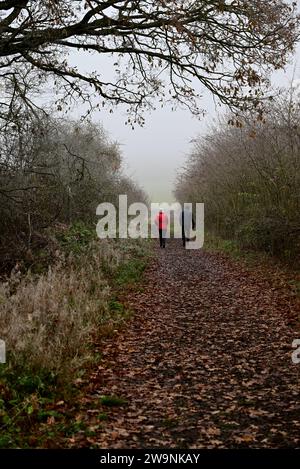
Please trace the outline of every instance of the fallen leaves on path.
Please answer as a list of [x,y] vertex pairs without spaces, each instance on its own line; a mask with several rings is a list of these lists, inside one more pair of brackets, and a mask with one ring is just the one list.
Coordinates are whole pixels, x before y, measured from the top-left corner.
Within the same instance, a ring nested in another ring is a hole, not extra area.
[[[102,351],[103,359],[99,368],[92,376],[85,400],[81,405],[80,413],[88,428],[92,428],[93,436],[87,437],[83,432],[68,439],[64,444],[74,447],[127,448],[214,448],[249,447],[300,447],[300,401],[299,397],[300,365],[293,365],[291,358],[293,340],[300,337],[300,330],[295,327],[299,322],[299,304],[294,297],[276,288],[259,272],[250,272],[220,255],[199,251],[185,251],[178,241],[171,241],[165,250],[157,250],[156,258],[147,270],[143,290],[131,293],[127,299],[128,306],[136,312],[121,332],[106,340]],[[102,395],[119,397],[121,405],[108,407],[100,403]],[[107,415],[107,420],[95,422],[96,413],[91,408]]]

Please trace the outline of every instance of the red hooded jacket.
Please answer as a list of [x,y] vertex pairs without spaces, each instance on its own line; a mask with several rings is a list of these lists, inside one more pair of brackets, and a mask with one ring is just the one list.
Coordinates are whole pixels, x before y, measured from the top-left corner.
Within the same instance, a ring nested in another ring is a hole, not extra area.
[[167,215],[163,212],[160,212],[156,215],[155,222],[159,229],[166,230],[168,225],[168,219]]

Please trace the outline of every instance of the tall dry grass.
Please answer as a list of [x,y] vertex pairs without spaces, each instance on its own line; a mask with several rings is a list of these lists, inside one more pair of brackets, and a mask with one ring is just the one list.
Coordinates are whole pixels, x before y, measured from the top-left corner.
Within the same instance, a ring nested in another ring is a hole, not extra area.
[[71,256],[66,260],[50,268],[47,273],[41,275],[37,278],[29,273],[21,279],[12,276],[6,283],[0,285],[0,338],[6,341],[8,367],[15,369],[27,369],[38,374],[42,371],[53,373],[61,380],[66,380],[77,370],[90,360],[92,352],[91,341],[93,335],[101,325],[110,320],[109,301],[111,290],[109,283],[109,278],[114,275],[120,264],[131,256],[133,248],[129,245],[130,241],[101,240],[92,242],[85,253],[76,258]]

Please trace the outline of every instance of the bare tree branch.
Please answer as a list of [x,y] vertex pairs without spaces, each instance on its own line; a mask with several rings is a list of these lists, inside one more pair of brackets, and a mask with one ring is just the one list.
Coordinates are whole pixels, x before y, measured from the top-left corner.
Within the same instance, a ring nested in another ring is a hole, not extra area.
[[[199,82],[201,87],[209,90],[232,109],[259,108],[271,71],[284,67],[289,56],[298,38],[299,19],[296,12],[296,4],[283,0],[208,0],[105,0],[78,0],[10,1],[0,1],[0,47],[1,93],[5,90],[6,101],[13,100],[10,112],[18,112],[18,106],[30,107],[26,98],[32,91],[32,80],[37,87],[48,79],[53,79],[60,92],[60,107],[73,100],[79,98],[93,107],[92,94],[100,95],[105,103],[126,104],[130,113],[142,122],[141,114],[156,98],[163,102],[173,100],[187,106],[195,115],[203,112],[194,86]],[[98,70],[88,73],[80,72],[68,57],[68,51],[112,56],[116,75],[114,81],[108,82]],[[13,85],[13,80],[6,73],[14,74],[16,84],[25,68],[28,74],[25,81],[21,87]]]

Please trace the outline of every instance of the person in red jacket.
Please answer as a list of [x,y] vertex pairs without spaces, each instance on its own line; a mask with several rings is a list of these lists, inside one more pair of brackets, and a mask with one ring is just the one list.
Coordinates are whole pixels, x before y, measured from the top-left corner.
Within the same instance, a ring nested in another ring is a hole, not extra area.
[[155,219],[155,223],[158,228],[159,232],[160,247],[165,249],[166,239],[166,233],[169,221],[167,216],[161,208]]

